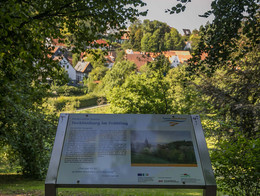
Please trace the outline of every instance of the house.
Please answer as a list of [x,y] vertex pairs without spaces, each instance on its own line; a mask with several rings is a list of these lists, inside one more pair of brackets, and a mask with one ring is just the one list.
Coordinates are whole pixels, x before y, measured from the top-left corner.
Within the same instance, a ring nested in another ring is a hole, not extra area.
[[172,55],[174,56],[171,56],[168,58],[171,64],[170,67],[172,68],[177,67],[180,63],[180,61],[177,55]]
[[150,55],[144,54],[126,54],[125,56],[125,60],[131,61],[132,62],[136,64],[137,68],[138,72],[142,66],[149,62],[152,62],[153,60],[153,59]]
[[172,50],[170,51],[166,51],[162,53],[169,59],[169,60],[171,64],[170,67],[172,68],[178,66],[178,65],[186,62],[193,56],[191,56],[189,51],[177,50]]
[[66,48],[60,47],[62,46],[57,46],[51,51],[52,55],[49,57],[52,58],[54,60],[58,60],[60,65],[65,69],[69,76],[70,80],[75,81],[76,81],[76,71],[73,67],[72,65],[72,61],[71,52],[67,51]]
[[125,52],[127,54],[143,54],[143,52],[135,51],[134,51],[131,49],[126,49]]
[[124,30],[126,31],[121,31],[121,35],[120,39],[119,39],[115,41],[121,44],[126,41],[129,40],[129,36],[130,32],[129,30]]
[[56,47],[51,51],[52,55],[52,59],[56,57],[57,56],[61,56],[63,53],[60,47]]
[[86,48],[91,49],[97,49],[106,50],[111,46],[107,43],[108,42],[102,39],[99,39],[94,41]]
[[184,48],[184,50],[191,50],[192,49],[191,42],[192,41],[188,41],[187,43],[186,41],[186,44]]
[[57,47],[63,48],[67,48],[66,44],[65,43],[61,43],[65,41],[65,39],[56,38],[58,39],[51,38],[53,39],[51,39],[52,43],[52,46]]
[[179,61],[181,64],[187,62],[191,57],[192,59],[191,53],[190,55],[190,51],[175,51],[175,52],[179,59]]
[[184,35],[189,36],[191,35],[191,33],[190,29],[183,29]]
[[125,52],[127,54],[133,54],[133,50],[131,49],[126,49]]
[[91,63],[90,62],[86,62],[82,60],[83,61],[79,61],[76,65],[75,67],[76,73],[76,81],[79,82],[83,81],[83,78],[87,76],[88,76],[88,74],[92,71],[93,67]]
[[68,59],[62,55],[63,56],[57,56],[52,59],[54,60],[58,60],[61,67],[65,69],[65,70],[68,74],[68,78],[69,77],[71,81],[76,81],[76,71],[70,63]]
[[115,62],[115,57],[111,55],[107,55],[106,57],[105,55],[106,63],[105,63],[110,70],[113,66]]

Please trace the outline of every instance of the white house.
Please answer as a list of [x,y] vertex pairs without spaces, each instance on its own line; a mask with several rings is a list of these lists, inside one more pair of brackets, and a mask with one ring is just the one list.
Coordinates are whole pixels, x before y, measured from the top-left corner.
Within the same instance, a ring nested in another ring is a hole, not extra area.
[[68,74],[68,76],[72,81],[76,81],[76,70],[74,68],[67,59],[68,58],[66,58],[63,56],[58,57],[58,56],[53,59],[55,60],[59,60],[59,63],[61,67],[65,69],[65,70]]
[[177,55],[172,55],[174,56],[170,56],[169,59],[170,63],[171,63],[170,67],[172,68],[177,67],[180,63],[180,61]]

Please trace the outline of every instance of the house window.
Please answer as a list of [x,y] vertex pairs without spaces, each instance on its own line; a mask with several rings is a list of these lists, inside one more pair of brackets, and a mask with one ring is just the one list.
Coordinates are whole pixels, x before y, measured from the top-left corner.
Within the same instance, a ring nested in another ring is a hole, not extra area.
[[69,69],[69,65],[67,65],[67,69]]

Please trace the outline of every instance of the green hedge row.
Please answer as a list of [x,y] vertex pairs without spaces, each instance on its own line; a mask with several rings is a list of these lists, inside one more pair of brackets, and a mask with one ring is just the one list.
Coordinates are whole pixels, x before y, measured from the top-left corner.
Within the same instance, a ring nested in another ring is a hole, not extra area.
[[70,97],[62,96],[55,98],[49,98],[47,102],[49,110],[53,111],[54,112],[68,111],[72,111],[79,108],[89,107],[97,105],[99,97],[96,96],[92,94],[86,94],[88,95],[78,96],[72,96]]
[[51,95],[52,97],[67,96],[82,96],[86,94],[87,92],[87,87],[81,86],[76,86],[78,87],[65,85],[61,86],[53,85],[50,90],[51,90]]

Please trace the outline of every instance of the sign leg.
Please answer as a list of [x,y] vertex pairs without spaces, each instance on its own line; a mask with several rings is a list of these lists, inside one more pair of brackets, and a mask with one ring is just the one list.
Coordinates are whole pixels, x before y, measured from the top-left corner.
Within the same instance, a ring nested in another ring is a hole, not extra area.
[[57,193],[57,189],[55,185],[56,184],[45,184],[45,196],[57,196],[58,194]]
[[206,186],[206,187],[203,191],[203,196],[216,196],[217,195],[216,192],[217,194],[216,186]]

